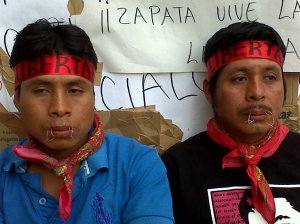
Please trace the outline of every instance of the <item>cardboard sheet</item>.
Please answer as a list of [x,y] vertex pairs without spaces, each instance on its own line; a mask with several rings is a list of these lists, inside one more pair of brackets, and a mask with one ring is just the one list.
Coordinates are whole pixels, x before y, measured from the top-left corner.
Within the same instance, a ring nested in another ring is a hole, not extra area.
[[68,5],[67,6],[70,13],[70,15],[80,15],[84,7],[84,3],[83,0],[69,0],[68,3]]
[[102,111],[98,112],[102,117],[104,122],[104,126],[107,131],[110,132],[137,139],[141,143],[154,147],[161,153],[173,145],[181,140],[183,135],[182,131],[176,125],[172,124],[171,120],[164,119],[162,115],[152,107],[148,107],[146,108],[117,110],[107,111]]
[[96,86],[100,86],[101,81],[102,77],[102,75],[103,63],[97,63],[97,68],[95,73],[95,77],[94,84]]
[[300,133],[299,113],[299,105],[290,105],[288,106],[284,106],[279,121],[287,126],[291,131]]
[[7,127],[1,123],[0,124],[0,151],[4,148],[8,146],[16,143],[20,140],[19,136],[18,136],[15,134]]
[[2,79],[5,85],[7,90],[11,97],[14,93],[14,73],[12,69],[10,68],[9,63],[9,57],[1,47],[0,48],[0,74],[2,74]]
[[[141,108],[124,110],[100,111],[96,111],[102,118],[104,123],[104,127],[107,132],[114,133],[133,138],[146,145],[152,146],[157,149],[159,153],[161,153],[168,148],[181,140],[183,134],[181,130],[169,120],[165,120],[159,112],[155,111],[154,107],[149,107],[145,108]],[[17,143],[22,138],[26,137],[26,132],[23,127],[18,113],[4,112],[0,112],[0,143],[1,151],[5,146]]]
[[292,131],[300,133],[300,121],[299,117],[300,113],[300,101],[298,96],[298,92],[300,73],[285,73],[286,91],[286,99],[280,116],[279,121],[287,126]]

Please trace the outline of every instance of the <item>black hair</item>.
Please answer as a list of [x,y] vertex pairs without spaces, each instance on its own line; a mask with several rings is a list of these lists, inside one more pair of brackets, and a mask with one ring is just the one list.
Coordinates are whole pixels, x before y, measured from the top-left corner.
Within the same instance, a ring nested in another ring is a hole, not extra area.
[[[224,50],[231,46],[241,42],[249,40],[264,41],[271,45],[275,45],[279,47],[283,54],[284,59],[285,58],[286,48],[280,36],[275,29],[265,24],[257,22],[238,22],[230,25],[217,31],[207,42],[205,48],[204,55],[204,59],[205,65],[211,56],[220,50]],[[210,91],[213,96],[214,93],[219,74],[221,69],[211,78],[210,83]],[[284,82],[284,89],[286,92],[285,84]]]
[[55,22],[51,23],[45,19],[40,19],[33,23],[29,24],[18,33],[15,39],[15,42],[11,53],[10,62],[10,66],[13,68],[19,63],[25,60],[32,60],[40,56],[45,55],[49,55],[68,54],[74,56],[79,57],[91,62],[96,70],[97,64],[97,57],[89,37],[84,30],[75,25],[69,24],[65,24],[62,22]]

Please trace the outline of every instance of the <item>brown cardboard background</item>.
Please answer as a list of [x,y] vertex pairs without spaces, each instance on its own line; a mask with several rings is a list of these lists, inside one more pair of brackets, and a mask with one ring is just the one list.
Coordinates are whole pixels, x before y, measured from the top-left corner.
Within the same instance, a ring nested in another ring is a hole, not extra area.
[[[119,110],[105,111],[97,111],[96,113],[102,117],[105,131],[133,138],[144,144],[154,147],[161,153],[168,148],[182,139],[183,134],[179,127],[173,124],[171,120],[167,120],[157,111],[155,111],[155,106],[149,106],[151,107]],[[0,152],[3,146],[5,146],[17,143],[19,139],[26,137],[26,132],[19,117],[21,114],[8,112],[0,112]]]
[[2,75],[2,79],[4,83],[5,87],[6,87],[9,94],[11,97],[14,93],[14,73],[12,69],[10,68],[9,61],[9,57],[0,46],[0,74]]
[[[104,126],[106,131],[134,138],[142,143],[156,148],[161,153],[177,142],[181,141],[183,134],[179,127],[172,123],[172,121],[164,118],[159,112],[155,110],[155,106],[150,106],[145,108],[144,107],[132,109],[115,110],[107,111],[97,111],[103,119]],[[285,79],[287,88],[286,97],[282,113],[281,119],[278,120],[285,124],[293,131],[300,132],[299,123],[298,89],[300,73],[285,73]],[[23,127],[18,114],[5,111],[4,107],[0,103],[0,150],[5,146],[17,143],[20,138],[26,137],[26,132]]]
[[279,121],[289,127],[290,130],[296,132],[300,133],[299,116],[299,111],[298,100],[299,102],[298,92],[300,73],[284,73],[284,76],[286,84],[286,97],[282,111],[282,113],[279,119]]

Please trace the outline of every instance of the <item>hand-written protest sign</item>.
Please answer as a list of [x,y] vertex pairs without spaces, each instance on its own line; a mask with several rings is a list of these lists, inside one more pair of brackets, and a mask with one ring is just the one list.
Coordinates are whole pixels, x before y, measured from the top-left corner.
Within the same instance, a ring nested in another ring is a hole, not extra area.
[[179,126],[184,133],[183,140],[197,133],[206,129],[207,121],[212,117],[212,109],[206,100],[202,90],[202,83],[205,76],[204,74],[194,73],[171,73],[153,74],[149,73],[139,74],[125,74],[103,73],[101,85],[95,87],[95,92],[96,100],[95,105],[97,110],[106,110],[132,108],[151,105],[155,104],[157,110],[161,112],[164,117],[171,118],[174,123]]
[[[104,73],[100,87],[95,87],[96,109],[105,109],[130,108],[155,104],[157,109],[164,117],[169,118],[184,131],[184,139],[198,132],[206,129],[206,123],[212,115],[211,107],[206,101],[202,90],[202,80],[206,77],[205,74],[188,72],[182,73],[173,73],[179,71],[205,70],[202,60],[202,52],[204,43],[218,29],[239,20],[260,21],[279,27],[279,31],[288,45],[288,65],[292,64],[290,70],[297,71],[299,42],[297,38],[297,19],[300,15],[299,5],[297,1],[277,0],[265,0],[268,4],[272,3],[272,10],[262,7],[265,3],[244,0],[236,1],[227,0],[219,1],[214,0],[210,1],[197,0],[185,1],[131,0],[125,1],[113,0],[86,0],[82,14],[78,16],[70,16],[66,6],[71,7],[66,0],[54,0],[47,2],[40,2],[32,0],[21,1],[15,0],[0,0],[0,46],[9,57],[16,33],[29,23],[41,18],[47,18],[54,22],[58,20],[75,23],[88,31],[95,45],[98,55],[102,57],[106,67],[110,69],[124,71],[123,73]],[[0,102],[4,104],[6,109],[10,111],[15,111],[11,96],[6,94],[7,99],[1,98]],[[0,69],[4,84],[9,76]],[[95,8],[88,9],[91,5],[95,3]],[[81,20],[87,21],[81,25]],[[133,74],[138,70],[140,74]],[[156,73],[146,73],[152,71]]]
[[22,29],[26,25],[35,21],[42,18],[45,18],[52,22],[63,21],[61,20],[68,22],[70,16],[67,7],[67,0],[38,1],[32,0],[21,1],[13,0],[0,0],[0,35],[0,47],[5,50],[6,53],[9,57],[14,41],[14,39],[18,31]]
[[[205,75],[197,73],[181,73],[181,74],[169,72],[162,74],[163,73],[124,74],[120,73],[116,74],[104,73],[100,86],[95,86],[95,94],[96,100],[95,107],[99,110],[106,110],[122,108],[133,108],[155,104],[157,109],[161,112],[164,117],[172,119],[184,132],[184,139],[198,132],[205,129],[207,120],[211,117],[211,109],[208,105],[201,90],[202,86],[202,81]],[[63,20],[69,24],[69,15],[67,9],[67,1],[57,0],[53,0],[50,6],[46,3],[40,4],[33,0],[28,0],[20,2],[16,0],[7,0],[5,4],[0,0],[0,19],[4,22],[0,24],[0,46],[3,50],[3,57],[7,60],[3,72],[0,68],[0,74],[5,82],[8,81],[13,84],[14,78],[9,75],[8,68],[9,70],[8,60],[16,34],[27,24],[41,18],[46,18],[53,22]],[[12,85],[10,95],[6,94],[6,99],[0,97],[0,101],[8,111],[17,111],[13,106],[12,97],[14,85]],[[25,17],[20,18],[21,11],[27,12]],[[106,4],[104,0],[101,2]],[[57,8],[61,10],[54,10]],[[71,19],[73,22],[73,15]]]
[[237,21],[257,21],[272,25],[280,34],[285,42],[288,52],[285,71],[290,72],[300,71],[300,37],[295,31],[300,29],[300,3],[296,1],[275,0],[256,1],[242,0],[238,1],[232,0],[223,1],[217,0],[194,0],[190,1],[176,0],[172,1],[150,0],[137,0],[123,1],[119,0],[109,1],[90,1],[86,0],[81,15],[76,16],[76,23],[87,31],[96,47],[98,55],[104,62],[108,71],[113,72],[133,73],[154,72],[187,72],[198,71],[205,72],[206,68],[202,62],[203,47],[210,36],[219,29]]

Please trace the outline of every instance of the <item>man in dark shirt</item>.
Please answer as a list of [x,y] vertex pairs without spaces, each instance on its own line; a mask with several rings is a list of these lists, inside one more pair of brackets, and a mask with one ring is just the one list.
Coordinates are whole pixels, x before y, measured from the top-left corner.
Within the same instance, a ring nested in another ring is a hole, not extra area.
[[[283,65],[285,54],[285,47],[282,40],[276,31],[270,26],[256,22],[238,22],[216,32],[208,41],[205,48],[204,59],[207,67],[208,77],[203,83],[204,91],[207,99],[214,111],[214,117],[208,122],[207,131],[192,137],[182,143],[177,144],[171,148],[162,156],[167,168],[173,198],[175,218],[176,223],[214,223],[219,224],[232,223],[245,223],[240,214],[239,204],[246,190],[251,188],[251,202],[256,210],[262,217],[263,223],[274,224],[277,211],[273,194],[278,191],[283,192],[295,197],[300,188],[300,175],[297,171],[300,158],[298,151],[300,144],[300,135],[289,132],[287,127],[278,123],[285,96],[285,86],[283,74]],[[289,198],[283,193],[282,198]]]

